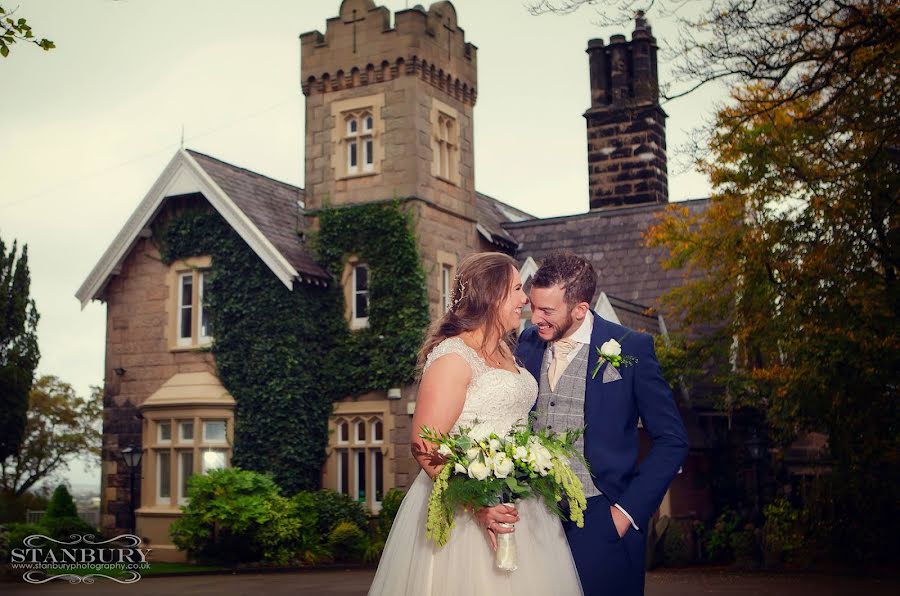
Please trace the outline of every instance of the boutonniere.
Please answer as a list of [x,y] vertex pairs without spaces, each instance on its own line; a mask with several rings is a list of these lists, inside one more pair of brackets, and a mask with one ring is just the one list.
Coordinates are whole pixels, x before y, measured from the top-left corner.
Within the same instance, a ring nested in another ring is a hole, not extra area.
[[611,366],[607,367],[604,373],[603,382],[605,383],[621,379],[621,375],[617,369],[621,367],[630,367],[638,361],[636,357],[622,354],[621,344],[614,339],[610,339],[599,347],[595,348],[597,352],[597,361],[592,373],[591,379],[595,378],[604,362],[608,362]]

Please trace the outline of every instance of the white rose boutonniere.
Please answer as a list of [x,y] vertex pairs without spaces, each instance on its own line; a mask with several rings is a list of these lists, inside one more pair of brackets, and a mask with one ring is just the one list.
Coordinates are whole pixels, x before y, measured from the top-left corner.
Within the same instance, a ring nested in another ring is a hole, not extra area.
[[[624,339],[627,335],[618,340],[609,339],[596,349],[598,357],[594,368],[592,372],[591,379],[595,378],[604,362],[608,362],[612,368],[617,369],[621,367],[628,367],[636,363],[638,358],[628,355],[622,355],[622,349],[620,341]],[[616,370],[608,380],[605,372],[604,382],[621,379],[621,375]]]

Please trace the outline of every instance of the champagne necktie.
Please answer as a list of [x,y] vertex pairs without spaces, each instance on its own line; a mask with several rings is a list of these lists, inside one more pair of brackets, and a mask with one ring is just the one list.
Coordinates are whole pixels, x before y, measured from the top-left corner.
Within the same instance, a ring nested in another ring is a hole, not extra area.
[[578,342],[570,339],[561,339],[553,343],[553,358],[548,373],[548,380],[550,388],[554,391],[557,384],[568,364],[568,357],[571,352],[579,346]]

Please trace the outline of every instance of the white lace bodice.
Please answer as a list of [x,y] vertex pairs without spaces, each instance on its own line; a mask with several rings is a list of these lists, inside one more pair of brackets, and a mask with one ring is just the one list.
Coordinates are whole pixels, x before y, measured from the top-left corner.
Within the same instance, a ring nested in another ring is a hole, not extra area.
[[446,338],[427,355],[424,371],[437,359],[448,354],[457,354],[465,360],[471,369],[472,377],[468,387],[464,407],[451,432],[456,432],[459,427],[472,427],[476,420],[490,431],[502,436],[517,422],[525,423],[538,392],[537,382],[527,370],[517,366],[519,373],[488,366],[482,357],[459,337]]

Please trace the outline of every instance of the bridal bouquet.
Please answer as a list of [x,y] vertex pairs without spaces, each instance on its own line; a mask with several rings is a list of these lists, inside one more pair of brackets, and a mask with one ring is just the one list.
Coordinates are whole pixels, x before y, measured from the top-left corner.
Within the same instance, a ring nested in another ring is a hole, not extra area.
[[[542,497],[549,510],[564,519],[559,503],[563,497],[568,498],[570,519],[583,528],[586,500],[581,482],[572,470],[568,458],[584,458],[574,444],[584,429],[557,433],[547,430],[535,431],[531,425],[517,425],[503,438],[490,432],[477,422],[470,428],[460,428],[458,433],[442,434],[424,426],[419,437],[436,445],[435,452],[446,464],[436,478],[429,501],[426,536],[442,546],[448,541],[454,522],[454,513],[460,507],[473,509],[514,502],[532,496]],[[497,567],[511,571],[516,568],[513,533],[498,534]]]

